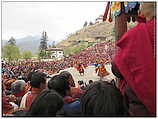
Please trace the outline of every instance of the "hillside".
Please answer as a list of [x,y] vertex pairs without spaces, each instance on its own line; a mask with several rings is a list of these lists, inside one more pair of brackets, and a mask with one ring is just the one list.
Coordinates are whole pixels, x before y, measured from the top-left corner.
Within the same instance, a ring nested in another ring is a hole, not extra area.
[[[57,47],[62,48],[63,48],[66,55],[73,53],[75,53],[79,52],[83,49],[92,45],[97,42],[101,41],[105,41],[106,37],[108,39],[114,38],[114,22],[111,23],[107,22],[102,22],[90,26],[84,27],[74,33],[71,33],[68,38],[62,41],[57,44]],[[31,53],[37,53],[40,44],[40,40],[41,36],[27,36],[22,38],[16,39],[15,37],[16,41],[16,45],[19,47],[20,51],[29,50],[33,52]],[[128,28],[132,28],[135,24],[136,23],[128,23]],[[2,39],[2,48],[7,42],[7,40]],[[52,40],[48,38],[48,45],[50,45],[52,44]],[[97,39],[100,38],[101,40]]]
[[[107,39],[113,39],[114,37],[114,22],[111,23],[107,22],[100,22],[102,23],[98,23],[90,26],[84,27],[76,32],[72,34],[70,34],[68,38],[64,40],[57,44],[57,47],[63,48],[66,55],[74,53],[76,53],[87,47],[92,45],[97,42],[104,41]],[[129,23],[127,23],[128,29],[129,29],[136,25],[136,21],[135,23],[131,22]],[[101,40],[98,39],[100,38]]]
[[64,49],[66,54],[72,53],[70,52],[77,49],[78,49],[78,52],[81,46],[81,49],[89,46],[90,45],[99,41],[99,39],[101,39],[100,41],[105,41],[106,39],[107,38],[113,36],[113,33],[114,23],[104,22],[100,22],[102,23],[98,23],[90,26],[84,27],[78,31],[71,35],[65,40],[64,40],[57,44],[57,47],[60,47]]

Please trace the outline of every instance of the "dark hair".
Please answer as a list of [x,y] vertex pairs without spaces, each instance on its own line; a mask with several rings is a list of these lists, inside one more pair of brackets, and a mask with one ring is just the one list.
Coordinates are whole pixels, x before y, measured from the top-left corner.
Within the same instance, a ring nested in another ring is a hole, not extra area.
[[72,77],[71,73],[70,73],[67,71],[63,71],[59,74],[66,77],[67,77],[68,80],[71,75]]
[[64,103],[62,98],[57,92],[53,90],[46,89],[42,91],[35,99],[31,105],[31,106],[28,111],[26,115],[27,116],[37,117],[41,117],[44,116],[42,117],[51,116],[56,116],[56,114],[62,107]]
[[48,87],[49,89],[53,89],[59,93],[60,95],[64,97],[66,95],[66,91],[69,90],[70,90],[69,84],[67,78],[67,77],[59,75],[56,75],[52,77],[51,80],[48,81]]
[[81,96],[81,108],[83,116],[123,116],[124,112],[123,98],[119,90],[114,86],[110,83],[102,81],[97,81],[93,83],[87,88],[86,93]]
[[89,80],[89,84],[93,83],[93,80]]
[[81,85],[85,83],[81,80],[82,81],[78,81],[78,84]]
[[32,75],[30,83],[33,88],[40,88],[40,84],[43,83],[43,84],[46,83],[46,74],[41,72],[37,72]]
[[26,82],[31,81],[31,79],[32,75],[36,72],[30,72],[27,77],[27,78]]
[[71,85],[69,81],[69,83],[72,87],[75,87],[75,84],[72,76],[70,72],[66,71],[62,71],[59,75],[67,77],[67,79],[68,81],[72,80],[72,81]]

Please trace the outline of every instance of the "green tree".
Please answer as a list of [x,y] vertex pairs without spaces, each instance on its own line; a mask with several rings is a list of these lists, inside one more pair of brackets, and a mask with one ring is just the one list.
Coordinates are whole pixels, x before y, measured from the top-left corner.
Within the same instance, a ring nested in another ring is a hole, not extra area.
[[28,50],[27,50],[22,53],[22,57],[27,60],[30,59],[31,59],[32,55],[32,52]]
[[53,47],[52,45],[52,48],[56,48],[55,44]]
[[51,58],[51,54],[53,54],[49,51],[47,51],[46,54],[47,58]]
[[42,50],[46,50],[47,48],[47,39],[48,37],[46,32],[43,32],[42,35],[41,42],[40,40],[40,45],[39,49]]
[[9,62],[12,60],[18,60],[20,57],[20,52],[19,48],[14,45],[10,45],[8,44],[4,46],[3,50],[3,54],[4,58],[7,58]]
[[40,50],[38,54],[38,57],[43,59],[43,58],[47,56],[46,51],[44,50]]
[[16,45],[16,40],[12,37],[11,37],[8,42],[9,45]]

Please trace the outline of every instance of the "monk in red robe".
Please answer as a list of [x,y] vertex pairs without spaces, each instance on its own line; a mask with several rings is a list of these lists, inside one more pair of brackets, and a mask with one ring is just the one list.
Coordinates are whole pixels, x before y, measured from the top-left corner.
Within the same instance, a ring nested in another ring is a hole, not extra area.
[[109,74],[106,69],[103,63],[102,62],[98,68],[98,75],[100,78],[101,79],[106,76],[109,75]]
[[78,70],[80,74],[80,75],[84,75],[84,69],[82,64],[79,64],[78,66]]
[[[146,18],[146,22],[143,22],[143,20],[139,23],[134,27],[124,34],[122,38],[117,42],[117,46],[119,47],[119,50],[116,55],[113,61],[116,66],[121,74],[122,74],[122,79],[124,80],[120,80],[120,85],[121,91],[124,96],[127,95],[127,96],[129,103],[128,108],[129,106],[129,114],[132,116],[156,116],[156,70],[155,41],[155,31],[156,27],[155,12],[155,4],[157,3],[151,2],[143,2],[145,3],[141,3],[141,12],[144,16]],[[134,96],[135,98],[132,97]]]

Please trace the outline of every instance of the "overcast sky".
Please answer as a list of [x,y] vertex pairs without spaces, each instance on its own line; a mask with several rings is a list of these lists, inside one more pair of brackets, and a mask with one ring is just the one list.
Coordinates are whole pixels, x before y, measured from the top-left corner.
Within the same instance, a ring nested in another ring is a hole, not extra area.
[[41,35],[41,34],[44,29],[47,33],[50,41],[51,40],[59,41],[67,37],[69,35],[68,34],[72,33],[80,29],[83,25],[85,21],[90,21],[94,22],[96,18],[100,15],[103,15],[105,10],[106,4],[106,2],[3,2],[2,5],[2,39],[8,40],[11,37],[17,38],[21,38],[30,35]]

